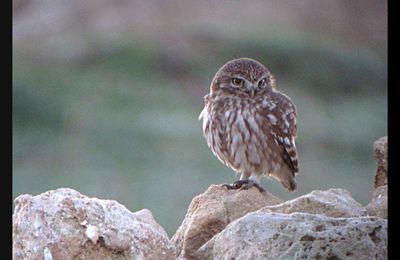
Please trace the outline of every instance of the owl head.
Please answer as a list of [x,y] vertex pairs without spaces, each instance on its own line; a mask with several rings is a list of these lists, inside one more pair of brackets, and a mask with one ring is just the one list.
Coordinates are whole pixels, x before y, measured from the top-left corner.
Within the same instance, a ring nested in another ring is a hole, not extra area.
[[230,94],[234,95],[238,95],[241,97],[253,98],[260,95],[264,95],[275,88],[275,81],[273,76],[264,65],[257,61],[249,58],[241,58],[239,59],[231,60],[221,67],[214,76],[210,89],[211,89],[211,93],[215,91],[221,91],[228,95]]

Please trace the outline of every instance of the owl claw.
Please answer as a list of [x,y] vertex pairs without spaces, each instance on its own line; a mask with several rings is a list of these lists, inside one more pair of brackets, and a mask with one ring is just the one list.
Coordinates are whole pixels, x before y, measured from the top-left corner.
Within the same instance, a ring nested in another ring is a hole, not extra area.
[[228,189],[233,189],[246,190],[252,187],[258,188],[257,189],[261,192],[265,192],[265,190],[257,183],[251,180],[239,180],[237,181],[236,181],[232,184],[223,184],[222,186],[227,188]]

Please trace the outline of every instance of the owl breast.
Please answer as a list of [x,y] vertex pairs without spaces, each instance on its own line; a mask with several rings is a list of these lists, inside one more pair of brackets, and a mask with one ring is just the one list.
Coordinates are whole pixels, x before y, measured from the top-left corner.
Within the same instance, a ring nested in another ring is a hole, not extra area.
[[258,103],[263,103],[252,100],[247,100],[231,97],[220,98],[213,100],[207,104],[200,116],[203,120],[203,133],[207,141],[208,146],[221,162],[238,172],[243,172],[263,174],[273,171],[279,171],[280,163],[273,163],[269,166],[268,162],[279,162],[280,156],[275,156],[273,151],[277,148],[272,136],[269,134],[267,120],[259,111]]

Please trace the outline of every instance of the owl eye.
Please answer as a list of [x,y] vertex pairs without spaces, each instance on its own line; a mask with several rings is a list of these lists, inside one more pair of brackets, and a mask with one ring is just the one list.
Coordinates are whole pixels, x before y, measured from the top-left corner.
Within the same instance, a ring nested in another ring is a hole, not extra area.
[[259,81],[258,86],[261,87],[265,86],[266,82],[266,81],[267,80],[263,79]]
[[233,84],[238,86],[243,84],[244,82],[244,80],[239,78],[232,78],[232,82]]

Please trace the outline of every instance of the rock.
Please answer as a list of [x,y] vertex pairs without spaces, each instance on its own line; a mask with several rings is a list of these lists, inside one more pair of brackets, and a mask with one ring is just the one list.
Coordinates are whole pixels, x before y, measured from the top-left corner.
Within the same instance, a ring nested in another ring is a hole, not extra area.
[[374,156],[377,161],[377,172],[375,178],[375,182],[374,187],[376,188],[383,185],[387,185],[387,144],[388,140],[387,136],[384,136],[375,141],[373,145],[374,152]]
[[376,216],[378,217],[387,219],[388,212],[387,197],[387,185],[382,185],[384,186],[380,186],[374,190],[373,195],[372,201],[368,204],[366,208],[370,216]]
[[375,188],[372,195],[372,201],[368,204],[366,208],[370,216],[376,216],[387,219],[387,213],[388,209],[387,204],[387,160],[387,136],[383,136],[373,143],[374,151],[374,156],[377,161],[377,169],[374,186]]
[[335,189],[330,189],[326,191],[313,191],[310,193],[277,205],[264,207],[259,211],[268,212],[273,212],[289,214],[295,212],[302,212],[316,214],[321,214],[333,217],[344,217],[367,216],[367,211],[363,206],[352,198],[349,192],[343,189],[337,188]]
[[223,231],[216,235],[199,249],[197,253],[199,259],[387,259],[387,220],[375,217],[358,217],[336,218],[317,214],[299,213],[285,214],[281,213],[253,212],[229,224]]
[[162,227],[156,223],[150,211],[145,209],[132,213],[122,205],[112,200],[102,200],[95,198],[89,198],[72,189],[62,188],[44,193],[37,196],[22,195],[15,199],[15,208],[13,216],[13,259],[141,259],[176,259],[175,249]]
[[229,190],[219,185],[211,185],[204,193],[195,197],[190,204],[188,211],[182,224],[172,238],[172,242],[176,245],[177,254],[188,259],[196,259],[196,253],[197,249],[222,230],[232,221],[241,217],[248,213],[269,205],[275,205],[284,201],[267,192],[261,193],[255,188],[244,190]]

